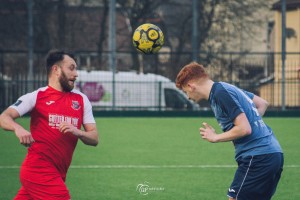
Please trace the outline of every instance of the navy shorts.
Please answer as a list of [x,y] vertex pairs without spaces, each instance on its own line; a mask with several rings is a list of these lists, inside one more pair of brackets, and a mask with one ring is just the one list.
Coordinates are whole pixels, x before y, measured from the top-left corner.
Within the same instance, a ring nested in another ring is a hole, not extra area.
[[238,168],[235,174],[234,179],[228,191],[227,196],[239,200],[270,200],[273,194],[275,193],[277,185],[281,176],[281,173],[283,169],[284,158],[282,153],[271,153],[273,154],[268,154],[251,156],[239,159],[238,161]]

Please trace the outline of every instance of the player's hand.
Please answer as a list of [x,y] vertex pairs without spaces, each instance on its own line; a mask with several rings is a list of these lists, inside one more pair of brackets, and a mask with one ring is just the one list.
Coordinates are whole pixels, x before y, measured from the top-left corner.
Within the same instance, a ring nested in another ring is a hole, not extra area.
[[60,132],[64,133],[64,134],[69,132],[78,137],[80,137],[80,130],[75,127],[75,126],[71,124],[66,122],[62,122],[59,127]]
[[19,138],[20,144],[24,145],[25,147],[29,147],[33,144],[34,140],[31,133],[28,131],[22,128],[18,129],[16,129],[15,132],[16,136]]
[[217,135],[214,128],[209,125],[209,124],[206,123],[202,123],[203,127],[202,127],[199,129],[201,137],[206,140],[213,143],[217,142]]

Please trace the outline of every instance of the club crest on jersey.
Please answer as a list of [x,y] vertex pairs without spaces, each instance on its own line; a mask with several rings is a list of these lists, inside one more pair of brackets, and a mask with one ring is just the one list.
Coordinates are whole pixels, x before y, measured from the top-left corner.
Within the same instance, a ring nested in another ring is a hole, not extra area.
[[79,110],[80,109],[80,105],[78,101],[76,101],[72,100],[72,106],[71,107],[75,110]]

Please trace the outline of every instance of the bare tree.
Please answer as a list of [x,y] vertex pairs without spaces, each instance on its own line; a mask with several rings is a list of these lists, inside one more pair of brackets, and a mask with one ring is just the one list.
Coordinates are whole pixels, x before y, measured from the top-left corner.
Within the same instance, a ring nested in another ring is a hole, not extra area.
[[[222,72],[218,74],[215,73],[216,76],[220,76],[221,79],[228,79],[228,81],[232,81],[237,74],[234,73],[248,73],[242,69],[245,66],[236,65],[233,63],[239,63],[247,53],[251,51],[252,45],[262,43],[257,36],[263,33],[267,36],[267,27],[269,16],[269,11],[273,0],[262,1],[248,0],[238,0],[232,1],[226,0],[228,1],[222,1],[216,8],[216,13],[213,20],[213,24],[205,41],[202,47],[203,50],[209,52],[215,52],[209,58],[205,57],[208,64],[214,64],[222,66],[222,70],[215,70]],[[230,51],[241,52],[238,54],[222,54],[225,52],[232,52]]]
[[[156,20],[160,21],[160,17],[158,11],[161,6],[166,4],[170,2],[170,0],[166,0],[162,1],[158,0],[117,0],[117,1],[120,6],[120,10],[123,15],[129,20],[129,24],[130,28],[132,31],[134,30],[140,25],[147,22],[150,23],[154,20]],[[133,61],[133,69],[139,72],[139,68],[141,64],[138,57],[138,54],[134,48],[133,45],[130,45],[132,61]]]
[[100,66],[102,62],[102,55],[104,47],[104,43],[107,38],[106,33],[107,35],[106,28],[108,15],[109,9],[108,4],[108,0],[103,0],[103,6],[102,19],[100,23],[100,29],[98,45],[97,52],[98,50],[98,62]]
[[[269,10],[272,0],[263,1],[247,0],[202,0],[197,2],[197,13],[198,11],[197,28],[198,32],[197,45],[199,52],[199,61],[206,65],[210,64],[217,59],[222,59],[217,52],[236,51],[240,51],[247,52],[249,47],[246,43],[253,38],[254,41],[258,30],[262,29],[266,23],[266,18],[261,16]],[[191,61],[192,49],[192,1],[184,1],[174,0],[167,5],[162,6],[162,16],[167,32],[166,41],[172,52],[170,64],[173,66],[168,68],[169,70],[168,74],[173,74],[173,79],[181,66]],[[230,67],[228,64],[226,67]]]
[[[117,0],[117,21],[116,25],[117,35],[117,51],[129,51],[131,59],[125,64],[132,65],[131,69],[138,71],[141,65],[139,54],[134,48],[131,42],[132,32],[140,25],[147,22],[156,24],[163,30],[165,37],[165,47],[170,49],[170,60],[161,64],[157,54],[152,56],[143,56],[144,63],[155,65],[151,72],[159,73],[174,78],[181,66],[191,60],[192,50],[192,1],[172,0]],[[45,51],[53,47],[66,47],[76,51],[98,52],[98,65],[104,62],[104,53],[107,49],[108,0],[48,0],[42,1],[34,0],[34,42],[35,50]],[[269,7],[273,0],[260,1],[254,0],[197,0],[197,6],[198,18],[196,27],[198,31],[197,46],[199,50],[199,60],[206,65],[218,60],[229,69],[229,64],[220,52],[233,51],[231,50],[249,52],[247,41],[256,40],[256,30],[261,29],[265,19],[262,15]],[[0,8],[1,19],[0,35],[2,39],[0,45],[2,49],[16,47],[20,50],[27,50],[26,37],[27,33],[26,20],[26,0],[15,1],[3,0],[5,6]],[[156,69],[158,65],[160,70]]]

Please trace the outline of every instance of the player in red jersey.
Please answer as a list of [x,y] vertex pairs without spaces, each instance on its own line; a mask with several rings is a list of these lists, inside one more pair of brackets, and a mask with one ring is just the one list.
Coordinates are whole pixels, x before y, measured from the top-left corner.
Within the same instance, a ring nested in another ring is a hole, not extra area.
[[[39,89],[31,93],[26,94],[20,97],[16,103],[6,109],[0,116],[0,125],[4,130],[14,131],[21,144],[28,147],[28,152],[20,170],[20,179],[22,186],[15,198],[17,200],[37,199],[58,200],[66,200],[70,199],[70,195],[65,183],[67,172],[71,162],[74,150],[79,138],[84,144],[95,146],[98,144],[98,134],[95,121],[93,116],[91,103],[85,95],[74,89],[74,83],[77,77],[77,65],[73,55],[64,51],[54,50],[49,52],[47,60],[48,86]],[[15,122],[15,119],[29,112],[31,117],[30,127],[30,131],[25,130],[22,126]],[[80,130],[82,125],[85,130]]]

